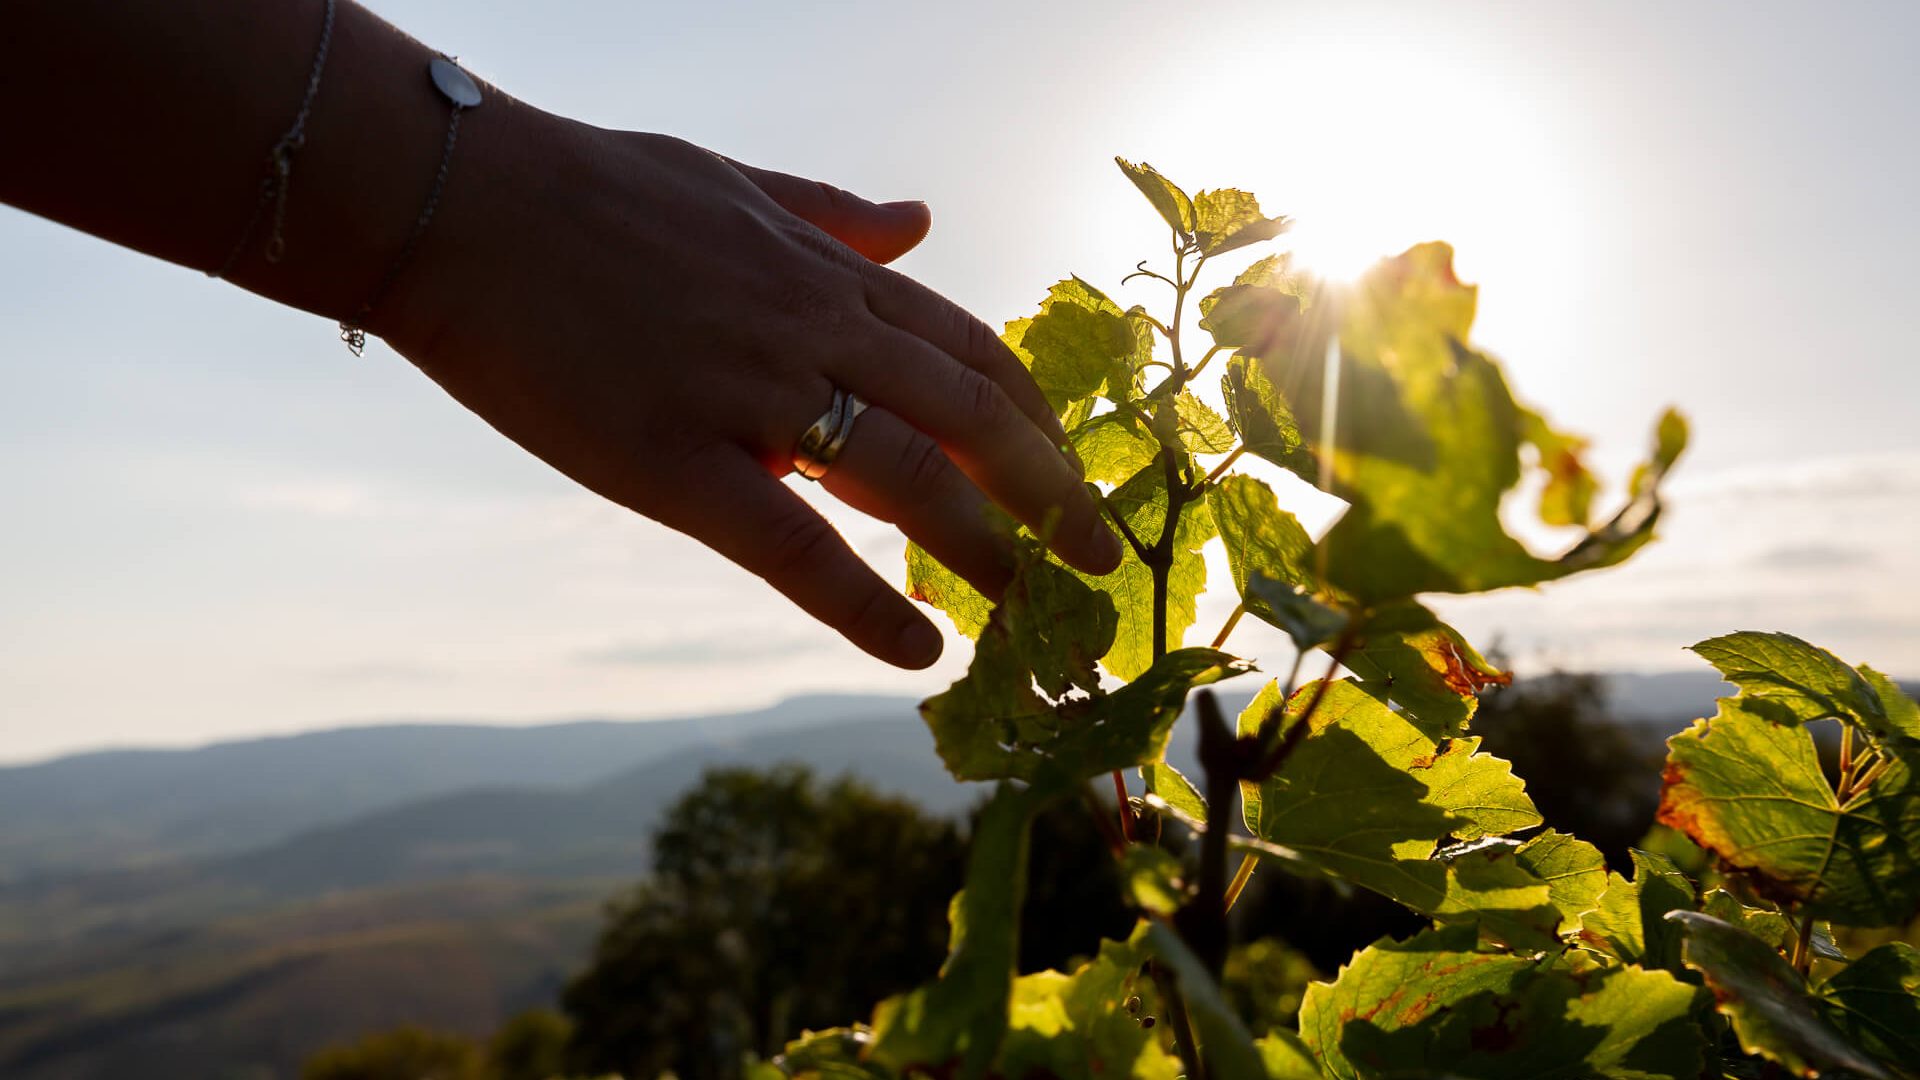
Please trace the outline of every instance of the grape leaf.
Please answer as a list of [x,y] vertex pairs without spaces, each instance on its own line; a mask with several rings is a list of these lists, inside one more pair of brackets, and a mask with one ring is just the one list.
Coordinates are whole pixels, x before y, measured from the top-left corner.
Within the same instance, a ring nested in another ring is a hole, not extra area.
[[1818,988],[1827,1018],[1856,1045],[1911,1070],[1920,1067],[1920,951],[1905,942],[1888,942],[1869,951]]
[[1076,402],[1119,387],[1130,391],[1140,341],[1132,324],[1121,309],[1098,290],[1076,277],[1054,284],[1039,313],[1028,320],[1020,339],[1021,350],[1030,361],[1030,374],[1057,414]]
[[1143,765],[1140,769],[1147,793],[1158,796],[1185,817],[1204,822],[1207,817],[1207,807],[1203,796],[1186,777],[1171,765],[1162,761]]
[[1124,942],[1102,941],[1097,957],[1068,974],[1052,971],[1020,977],[1014,985],[1010,1024],[996,1072],[1007,1077],[1052,1077],[1058,1080],[1177,1080],[1179,1061],[1161,1049],[1154,1032],[1125,1009],[1124,1002],[1135,995],[1143,999],[1142,1013],[1149,1016],[1157,1006],[1151,981],[1140,973],[1146,957],[1144,924]]
[[1413,1028],[1478,995],[1508,993],[1534,966],[1531,960],[1511,954],[1479,951],[1472,926],[1428,929],[1401,943],[1385,937],[1357,954],[1340,969],[1333,983],[1313,982],[1306,989],[1300,1013],[1300,1036],[1330,1078],[1355,1080],[1364,1075],[1342,1052],[1342,1037],[1349,1027],[1365,1024],[1387,1033]]
[[1790,634],[1744,631],[1702,641],[1689,648],[1707,660],[1748,698],[1762,698],[1778,704],[1803,721],[1832,717],[1852,718],[1878,735],[1893,734],[1880,694],[1858,671],[1827,651]]
[[1693,910],[1696,900],[1692,883],[1666,857],[1632,849],[1635,874],[1631,881],[1616,873],[1607,873],[1607,886],[1594,910],[1584,914],[1578,940],[1591,948],[1628,963],[1682,973],[1680,950],[1681,929],[1664,917],[1673,910]]
[[1717,715],[1670,739],[1659,818],[1717,856],[1723,864],[1747,876],[1756,889],[1773,900],[1800,905],[1800,911],[1848,925],[1877,926],[1904,923],[1920,905],[1920,784],[1905,756],[1893,753],[1886,773],[1843,806],[1822,771],[1811,734],[1799,723],[1777,723],[1772,716],[1793,717],[1775,699],[1721,698]]
[[[1154,661],[1153,616],[1154,573],[1128,545],[1120,568],[1105,576],[1080,575],[1093,589],[1110,594],[1120,617],[1114,646],[1104,657],[1105,668],[1121,679],[1135,678]],[[1196,597],[1205,590],[1206,568],[1200,550],[1213,534],[1212,518],[1198,505],[1184,505],[1175,534],[1168,580],[1166,629],[1168,649],[1178,648],[1186,631],[1197,618]],[[1168,512],[1168,495],[1164,468],[1158,462],[1142,469],[1106,497],[1107,505],[1123,519],[1143,544],[1152,547],[1162,535]]]
[[1699,991],[1664,972],[1628,967],[1582,970],[1542,965],[1524,976],[1510,992],[1486,992],[1414,1027],[1389,1031],[1372,1022],[1355,1023],[1342,1036],[1343,1052],[1362,1077],[1416,1075],[1467,1076],[1482,1080],[1609,1077],[1639,1079],[1693,1080],[1702,1074],[1703,1040],[1691,1014]]
[[1275,495],[1265,483],[1245,475],[1229,475],[1213,487],[1207,494],[1207,510],[1223,542],[1232,579],[1249,613],[1284,630],[1288,629],[1266,597],[1252,593],[1248,587],[1256,574],[1295,587],[1312,588],[1311,562],[1314,544],[1292,514],[1279,508]]
[[[1610,520],[1556,560],[1537,557],[1506,532],[1499,517],[1502,498],[1518,481],[1526,412],[1516,403],[1496,362],[1465,345],[1476,305],[1475,291],[1454,278],[1448,246],[1429,243],[1380,264],[1351,289],[1316,303],[1305,334],[1253,347],[1269,380],[1289,401],[1302,436],[1310,446],[1333,440],[1329,490],[1352,505],[1329,534],[1329,581],[1366,602],[1388,601],[1426,592],[1470,592],[1537,583],[1622,561],[1650,539],[1660,508],[1656,482],[1665,470],[1657,453],[1641,492]],[[1339,419],[1330,432],[1322,417],[1326,365],[1315,328],[1337,316],[1340,336]],[[1676,445],[1673,424],[1663,424],[1662,440]]]
[[1182,443],[1192,453],[1221,454],[1231,451],[1234,446],[1234,433],[1225,420],[1209,406],[1189,392],[1184,390],[1173,399]]
[[[1714,889],[1703,898],[1700,909],[1704,913],[1741,928],[1769,943],[1784,954],[1790,954],[1797,945],[1799,934],[1798,924],[1785,913],[1772,908],[1749,906],[1723,889]],[[1835,943],[1830,922],[1815,920],[1808,940],[1810,952],[1817,957],[1844,962],[1851,958]]]
[[1001,784],[979,814],[970,843],[965,888],[953,899],[950,955],[934,982],[882,1002],[875,1011],[869,1061],[902,1071],[916,1068],[939,1072],[957,1063],[957,1076],[974,1080],[986,1075],[1007,1029],[1017,955],[1019,916],[1025,892],[1031,821],[1049,799],[1043,791]]
[[[1247,827],[1255,836],[1288,849],[1330,873],[1382,893],[1414,909],[1446,921],[1480,920],[1506,940],[1536,941],[1553,931],[1559,917],[1545,883],[1527,873],[1507,851],[1487,850],[1448,860],[1432,858],[1443,840],[1472,841],[1538,825],[1541,819],[1506,761],[1477,753],[1478,738],[1435,741],[1363,686],[1344,680],[1304,687],[1285,705],[1289,723],[1295,723],[1319,695],[1309,720],[1310,734],[1300,740],[1280,771],[1243,801]],[[1261,721],[1243,716],[1242,728]]]
[[1174,914],[1186,900],[1187,891],[1182,864],[1173,854],[1159,847],[1144,843],[1128,845],[1120,861],[1120,875],[1128,900],[1137,908],[1152,915],[1165,917]]
[[945,613],[958,631],[968,638],[977,639],[989,620],[995,604],[958,575],[949,570],[918,545],[910,542],[906,548],[907,592],[910,598],[929,604]]
[[1477,710],[1477,692],[1489,687],[1510,685],[1512,676],[1493,666],[1456,631],[1415,601],[1407,600],[1378,607],[1369,612],[1343,659],[1345,666],[1366,681],[1381,685],[1389,699],[1402,706],[1424,732],[1436,738],[1459,733]]
[[1698,912],[1676,911],[1667,916],[1685,928],[1684,957],[1686,965],[1702,974],[1715,998],[1718,1011],[1727,1016],[1743,1049],[1781,1064],[1800,1076],[1815,1077],[1827,1069],[1848,1069],[1872,1080],[1896,1080],[1889,1070],[1852,1044],[1823,1016],[1818,1002],[1808,994],[1803,979],[1771,945],[1730,924]]
[[1275,386],[1265,369],[1257,362],[1236,354],[1228,359],[1221,386],[1229,422],[1248,452],[1306,477],[1314,474],[1317,460],[1305,442],[1288,401]]
[[1193,199],[1195,241],[1203,255],[1213,256],[1276,237],[1287,229],[1290,223],[1284,216],[1267,217],[1261,211],[1257,199],[1249,193],[1235,189],[1220,189],[1212,191],[1203,191]]
[[807,1032],[790,1042],[771,1064],[764,1064],[748,1074],[748,1080],[889,1080],[895,1074],[863,1060],[865,1049],[871,1043],[872,1033],[863,1026]]
[[1323,1080],[1324,1074],[1300,1037],[1291,1030],[1277,1029],[1255,1041],[1255,1048],[1259,1052],[1268,1080]]
[[1536,452],[1538,465],[1548,477],[1540,495],[1539,516],[1544,525],[1587,527],[1591,517],[1591,505],[1598,486],[1595,478],[1582,462],[1581,454],[1589,447],[1586,439],[1557,431],[1536,411],[1521,409],[1522,439]]
[[1115,411],[1094,416],[1069,431],[1069,442],[1085,466],[1087,480],[1098,483],[1120,483],[1153,463],[1160,449],[1159,443],[1131,413]]
[[1147,943],[1161,965],[1169,971],[1187,1005],[1209,1080],[1268,1080],[1260,1054],[1247,1031],[1203,965],[1171,927],[1161,921],[1148,924]]
[[1920,740],[1920,705],[1899,686],[1886,676],[1866,665],[1860,665],[1857,669],[1861,675],[1876,692],[1886,713],[1889,729],[1906,739]]
[[1608,875],[1602,854],[1591,844],[1549,828],[1525,843],[1514,854],[1521,867],[1546,884],[1554,906],[1561,912],[1561,932],[1567,935],[1581,929],[1583,916],[1595,909],[1608,885]]
[[1115,162],[1176,234],[1184,240],[1193,232],[1195,225],[1195,207],[1192,200],[1180,189],[1162,176],[1146,162],[1132,163],[1116,156]]
[[961,780],[1020,779],[1037,783],[1076,783],[1088,777],[1162,760],[1168,736],[1192,689],[1251,669],[1249,664],[1212,649],[1187,649],[1172,651],[1129,684],[1110,694],[1050,705],[1036,693],[1007,636],[990,629],[982,636],[967,674],[946,691],[922,703],[920,711],[933,734],[937,750],[952,776]]
[[1320,603],[1304,591],[1255,571],[1246,586],[1246,606],[1250,612],[1257,605],[1264,620],[1286,632],[1297,649],[1302,651],[1320,646],[1334,639],[1348,626],[1349,620],[1344,612]]

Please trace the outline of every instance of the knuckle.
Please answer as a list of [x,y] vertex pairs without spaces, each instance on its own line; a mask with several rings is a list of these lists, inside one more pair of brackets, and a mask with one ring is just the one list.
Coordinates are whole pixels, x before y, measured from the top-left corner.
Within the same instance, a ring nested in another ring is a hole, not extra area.
[[787,277],[777,285],[776,306],[810,328],[824,332],[835,332],[846,328],[853,317],[853,305],[846,292],[837,281],[826,280],[816,275],[801,274]]
[[916,436],[903,448],[899,473],[911,494],[922,501],[933,498],[950,483],[955,468],[938,445],[924,436]]
[[794,510],[772,525],[770,542],[765,559],[757,570],[760,576],[769,580],[786,579],[800,572],[814,570],[830,556],[836,535],[825,521],[809,510]]
[[1011,420],[1014,412],[1014,406],[1001,387],[992,379],[970,368],[961,368],[956,400],[963,403],[971,424],[991,430],[1004,430]]
[[893,601],[892,594],[876,588],[870,588],[854,603],[844,627],[854,638],[862,640],[879,640],[893,630],[898,621],[892,613]]

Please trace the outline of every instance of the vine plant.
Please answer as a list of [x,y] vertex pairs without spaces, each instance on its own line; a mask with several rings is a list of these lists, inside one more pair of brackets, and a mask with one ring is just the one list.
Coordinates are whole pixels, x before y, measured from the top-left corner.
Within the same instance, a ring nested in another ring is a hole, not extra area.
[[[1623,562],[1653,537],[1662,481],[1687,441],[1683,419],[1666,412],[1617,512],[1594,524],[1598,484],[1581,460],[1585,443],[1514,400],[1498,363],[1468,343],[1477,293],[1456,279],[1445,244],[1418,245],[1343,287],[1297,275],[1283,254],[1261,259],[1193,303],[1202,271],[1222,256],[1280,235],[1287,226],[1238,189],[1185,193],[1147,165],[1118,162],[1172,232],[1172,266],[1133,274],[1172,289],[1166,320],[1070,277],[1005,334],[1055,409],[1128,551],[1113,575],[1081,576],[1021,536],[1017,575],[997,606],[916,548],[908,550],[909,589],[978,642],[967,675],[921,708],[954,777],[999,782],[978,823],[946,963],[935,981],[879,1005],[870,1023],[804,1036],[760,1076],[1254,1079],[1816,1076],[1825,1071],[1888,1080],[1920,1070],[1920,952],[1896,941],[1849,962],[1832,928],[1900,925],[1920,906],[1920,709],[1888,679],[1785,634],[1739,633],[1695,646],[1740,692],[1672,742],[1660,813],[1699,879],[1662,854],[1635,852],[1629,877],[1586,842],[1547,829],[1512,769],[1466,733],[1480,690],[1509,679],[1416,598],[1530,585]],[[1305,995],[1296,1028],[1250,1034],[1219,993],[1230,909],[1257,865],[1376,890],[1432,921],[1409,941],[1379,940]],[[1082,799],[1102,822],[1141,922],[1073,972],[1015,972],[1029,824],[1038,808]],[[1244,615],[1279,627],[1296,646],[1290,666],[1230,724],[1207,685],[1255,669],[1224,650]],[[1264,481],[1234,468],[1258,458],[1345,502],[1344,514],[1316,542]],[[1239,604],[1207,647],[1182,647],[1207,578],[1203,547],[1220,539]],[[1584,530],[1560,556],[1538,556],[1502,526],[1502,503],[1532,472],[1540,523]],[[1164,762],[1171,731],[1196,690],[1200,783]],[[1838,777],[1823,773],[1808,724],[1830,719],[1843,727]],[[1152,841],[1169,818],[1199,837],[1184,859]],[[1192,392],[1217,366],[1224,416]],[[1196,359],[1185,331],[1191,303],[1210,342]],[[1120,813],[1100,809],[1094,781],[1111,776]],[[1125,771],[1138,770],[1145,794],[1126,795]]]

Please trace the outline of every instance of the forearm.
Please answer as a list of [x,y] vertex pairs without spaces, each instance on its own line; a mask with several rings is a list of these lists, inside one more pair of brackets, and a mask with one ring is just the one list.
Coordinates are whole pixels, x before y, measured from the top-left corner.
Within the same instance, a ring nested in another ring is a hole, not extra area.
[[[128,247],[206,272],[226,264],[260,199],[268,152],[292,122],[305,92],[323,22],[323,0],[15,0],[0,54],[0,200]],[[398,254],[433,183],[448,121],[450,105],[432,90],[425,71],[434,52],[349,0],[338,0],[329,56],[288,185],[284,256],[276,263],[265,259],[271,209],[255,226],[228,276],[238,284],[276,300],[337,319],[354,314]],[[447,189],[418,261],[431,269],[433,238],[457,247],[461,230],[514,198],[498,189],[535,182],[540,142],[565,125],[488,87],[482,107],[464,118]],[[370,324],[377,332],[390,312],[376,312]],[[415,282],[396,283],[396,304]]]

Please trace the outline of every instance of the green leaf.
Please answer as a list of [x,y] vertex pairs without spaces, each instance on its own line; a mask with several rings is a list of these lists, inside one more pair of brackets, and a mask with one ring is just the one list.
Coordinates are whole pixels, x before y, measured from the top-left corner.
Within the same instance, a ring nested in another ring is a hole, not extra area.
[[1818,989],[1828,1019],[1856,1045],[1892,1062],[1904,1064],[1910,1071],[1920,1066],[1920,951],[1905,942],[1889,942],[1871,950],[1834,976]]
[[[1560,921],[1546,884],[1520,867],[1510,850],[1485,849],[1443,860],[1434,857],[1443,840],[1474,841],[1538,825],[1541,819],[1506,761],[1477,753],[1476,737],[1437,742],[1360,685],[1344,681],[1303,687],[1285,706],[1290,723],[1297,723],[1318,694],[1307,736],[1299,741],[1281,770],[1244,799],[1247,827],[1256,837],[1287,848],[1329,873],[1374,890],[1443,921],[1480,921],[1505,940],[1539,943]],[[1242,730],[1260,720],[1242,715]]]
[[1148,844],[1133,844],[1128,846],[1121,860],[1121,876],[1129,902],[1141,910],[1156,916],[1170,916],[1185,903],[1187,892],[1181,861],[1164,849]]
[[1033,378],[1057,414],[1072,404],[1116,387],[1130,392],[1139,338],[1126,314],[1100,291],[1076,277],[1053,285],[1037,316],[1027,320],[1019,342]]
[[1256,198],[1249,193],[1234,189],[1202,191],[1193,201],[1195,223],[1193,229],[1196,242],[1204,255],[1213,256],[1276,237],[1287,229],[1290,223],[1284,216],[1268,217],[1262,213]]
[[1142,1015],[1150,1015],[1157,1006],[1151,981],[1140,972],[1147,958],[1144,923],[1126,942],[1103,941],[1097,957],[1069,974],[1051,971],[1022,977],[1015,983],[1009,1028],[996,1073],[1009,1077],[1050,1077],[1063,1080],[1177,1080],[1180,1062],[1161,1048],[1154,1032],[1124,1007],[1128,997],[1143,998]]
[[1477,693],[1487,688],[1511,684],[1511,675],[1496,668],[1459,634],[1419,603],[1409,600],[1381,606],[1368,613],[1342,663],[1367,682],[1381,686],[1389,699],[1402,707],[1426,735],[1440,738],[1461,732],[1477,709]]
[[1207,806],[1203,796],[1186,777],[1171,765],[1162,761],[1143,765],[1140,770],[1148,794],[1157,795],[1185,817],[1204,822],[1207,817]]
[[1195,225],[1195,208],[1191,199],[1180,189],[1162,176],[1146,162],[1135,164],[1116,156],[1115,162],[1152,205],[1161,217],[1178,236],[1184,239],[1193,232]]
[[1098,483],[1120,483],[1153,463],[1161,449],[1159,443],[1131,413],[1115,411],[1095,415],[1069,431],[1069,443],[1086,467],[1086,480]]
[[1538,413],[1523,409],[1521,414],[1523,438],[1535,451],[1538,465],[1547,478],[1540,497],[1539,514],[1541,521],[1546,525],[1586,527],[1590,523],[1592,501],[1599,485],[1580,457],[1589,446],[1586,439],[1557,431]]
[[[1102,577],[1080,575],[1095,590],[1109,594],[1120,616],[1114,647],[1104,657],[1105,668],[1120,679],[1132,679],[1147,669],[1154,659],[1153,572],[1129,546],[1118,569]],[[1167,649],[1177,649],[1197,617],[1196,598],[1205,589],[1206,569],[1200,550],[1213,535],[1212,518],[1201,505],[1184,504],[1175,534],[1167,590]],[[1151,547],[1161,538],[1169,509],[1164,467],[1157,462],[1142,469],[1106,497],[1107,505],[1123,519],[1143,544]]]
[[1632,849],[1631,856],[1636,871],[1631,881],[1614,872],[1607,874],[1607,886],[1595,909],[1583,915],[1578,941],[1626,963],[1681,972],[1680,928],[1665,918],[1670,911],[1694,909],[1696,898],[1692,883],[1666,857]]
[[1478,950],[1472,927],[1443,927],[1421,932],[1403,943],[1384,938],[1354,956],[1339,972],[1335,982],[1309,984],[1303,1001],[1299,1022],[1301,1038],[1330,1078],[1348,1080],[1376,1074],[1362,1071],[1346,1058],[1341,1045],[1347,1029],[1364,1024],[1386,1033],[1416,1028],[1466,1001],[1488,994],[1506,995],[1534,968],[1533,961],[1516,955]]
[[1082,580],[1057,564],[1035,559],[1022,567],[1010,584],[997,614],[1003,618],[1012,642],[1043,693],[1056,698],[1076,689],[1092,693],[1101,689],[1095,663],[1111,649],[1119,622],[1111,598],[1088,587]]
[[1058,716],[1053,707],[1033,689],[1031,674],[1005,632],[996,631],[982,634],[966,674],[946,691],[923,702],[919,709],[935,740],[936,750],[950,774],[957,780],[990,780],[1024,775],[1033,768],[1031,747],[1043,744],[1058,733]]
[[1920,740],[1920,705],[1899,686],[1886,676],[1866,665],[1861,665],[1856,669],[1875,691],[1879,698],[1887,718],[1889,730],[1907,739]]
[[1549,828],[1522,845],[1514,854],[1520,866],[1547,885],[1553,904],[1561,913],[1561,932],[1569,934],[1580,930],[1583,916],[1595,909],[1608,885],[1608,875],[1602,854],[1591,844]]
[[910,598],[929,604],[945,613],[958,631],[968,638],[977,639],[989,620],[995,604],[958,575],[949,570],[918,545],[910,542],[906,548],[907,592]]
[[1286,397],[1282,395],[1262,365],[1244,356],[1229,357],[1222,380],[1222,392],[1229,422],[1248,452],[1305,477],[1314,476],[1317,459],[1307,445]]
[[1300,1036],[1287,1029],[1277,1029],[1255,1041],[1255,1048],[1259,1052],[1268,1080],[1323,1080],[1324,1075]]
[[950,953],[935,981],[877,1006],[869,1061],[901,1071],[916,1068],[938,1072],[958,1063],[957,1076],[973,1080],[985,1076],[1007,1031],[1017,955],[1019,916],[1025,892],[1031,821],[1049,799],[1038,789],[1018,789],[1003,783],[982,810],[971,839],[965,889],[953,899]]
[[1712,664],[1748,698],[1763,698],[1784,708],[1801,721],[1831,717],[1851,718],[1881,736],[1893,733],[1879,693],[1860,673],[1828,651],[1787,633],[1744,631],[1699,642],[1689,648]]
[[[1302,610],[1283,614],[1274,607],[1270,589],[1252,593],[1250,586],[1255,577],[1265,577],[1298,589],[1313,587],[1313,540],[1292,513],[1286,513],[1270,488],[1260,480],[1234,475],[1215,484],[1206,497],[1206,506],[1227,549],[1227,567],[1249,615],[1293,634],[1291,623],[1299,623],[1309,614]],[[1289,608],[1295,602],[1279,596]]]
[[1034,691],[1024,665],[1014,653],[1008,637],[991,629],[982,637],[967,675],[921,705],[921,712],[935,738],[936,748],[951,774],[959,780],[1018,779],[1044,784],[1074,784],[1099,774],[1161,761],[1169,734],[1191,689],[1248,671],[1251,665],[1213,649],[1184,649],[1171,652],[1117,692],[1051,706]]
[[1850,1070],[1872,1080],[1895,1080],[1888,1069],[1848,1042],[1823,1015],[1818,1002],[1808,994],[1802,978],[1773,947],[1741,929],[1713,917],[1690,911],[1676,911],[1667,916],[1685,928],[1684,958],[1687,966],[1701,973],[1715,996],[1717,1010],[1728,1017],[1743,1050],[1777,1062],[1801,1076],[1813,1077],[1828,1069]]
[[1042,781],[1055,776],[1072,783],[1101,774],[1161,761],[1172,729],[1193,689],[1252,670],[1251,665],[1214,649],[1190,647],[1168,653],[1130,683],[1111,694],[1074,707],[1065,732],[1044,747],[1048,763],[1034,768],[1027,778]]
[[[1739,927],[1769,943],[1784,954],[1790,954],[1798,946],[1799,926],[1788,914],[1773,908],[1749,906],[1724,889],[1714,889],[1704,897],[1700,909],[1704,913]],[[1814,956],[1846,963],[1850,958],[1834,941],[1831,924],[1816,919],[1809,940],[1809,949]]]
[[1333,985],[1310,985],[1301,1016],[1301,1032],[1332,1078],[1347,1080],[1418,1076],[1456,1076],[1487,1080],[1605,1077],[1694,1079],[1702,1073],[1702,1038],[1689,1016],[1698,992],[1665,973],[1630,968],[1578,971],[1519,956],[1477,950],[1470,929],[1444,928],[1423,933],[1402,944],[1384,939],[1355,956]]
[[1670,739],[1659,818],[1745,876],[1762,894],[1812,915],[1848,925],[1879,926],[1904,923],[1920,905],[1920,787],[1909,762],[1897,751],[1889,759],[1888,772],[1842,806],[1822,770],[1811,734],[1799,723],[1775,723],[1772,717],[1782,710],[1773,699],[1721,698],[1717,715]]
[[1316,303],[1309,327],[1338,320],[1340,351],[1337,424],[1322,420],[1326,362],[1313,332],[1258,348],[1264,371],[1291,403],[1302,436],[1310,446],[1333,440],[1329,490],[1352,505],[1328,535],[1330,583],[1367,602],[1384,602],[1426,592],[1475,592],[1516,585],[1530,585],[1622,561],[1650,539],[1661,509],[1656,484],[1666,468],[1649,466],[1645,488],[1609,521],[1556,559],[1535,556],[1503,528],[1501,501],[1521,477],[1520,454],[1530,414],[1515,402],[1497,363],[1466,345],[1476,303],[1475,291],[1454,278],[1448,246],[1429,243],[1380,264],[1351,289]]
[[872,1031],[861,1026],[807,1032],[789,1043],[771,1065],[759,1065],[748,1080],[771,1080],[790,1077],[794,1080],[889,1080],[895,1074],[862,1060],[864,1051],[871,1041]]
[[1358,1024],[1342,1039],[1347,1057],[1366,1064],[1361,1075],[1405,1075],[1407,1066],[1423,1066],[1437,1075],[1474,1077],[1478,1080],[1534,1080],[1555,1077],[1692,1080],[1702,1074],[1703,1039],[1691,1015],[1698,991],[1667,972],[1618,967],[1601,970],[1537,969],[1509,996],[1471,1001],[1425,1026],[1431,1031],[1382,1032],[1371,1024]]
[[1191,453],[1224,454],[1232,450],[1235,444],[1234,433],[1222,417],[1190,392],[1184,390],[1173,399],[1182,443]]
[[1311,649],[1333,640],[1349,625],[1346,613],[1320,603],[1304,591],[1256,571],[1246,585],[1247,607],[1252,612],[1257,605],[1260,617],[1286,632],[1298,650]]
[[1156,921],[1148,926],[1147,943],[1163,967],[1168,970],[1187,1006],[1209,1080],[1268,1080],[1261,1053],[1205,968],[1168,925]]

